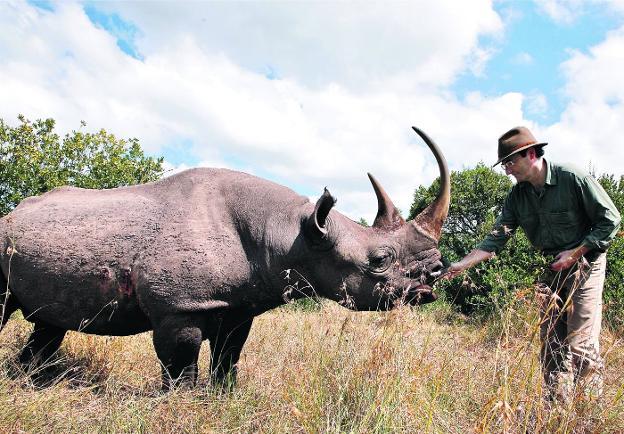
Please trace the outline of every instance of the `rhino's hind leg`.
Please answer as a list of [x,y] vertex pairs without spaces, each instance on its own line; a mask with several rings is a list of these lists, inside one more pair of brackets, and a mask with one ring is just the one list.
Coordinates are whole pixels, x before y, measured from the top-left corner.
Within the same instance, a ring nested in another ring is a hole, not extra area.
[[2,279],[0,279],[0,298],[0,332],[4,326],[9,319],[12,314],[19,308],[14,296],[6,289],[6,285],[2,285]]
[[227,387],[232,385],[236,382],[237,369],[236,365],[239,359],[241,351],[248,336],[253,321],[253,317],[232,312],[224,316],[208,334],[208,338],[211,346],[211,372],[213,380],[216,383]]
[[1,294],[0,293],[0,298],[4,299],[0,304],[0,331],[2,330],[5,324],[6,324],[10,317],[19,307],[11,298],[5,298],[5,295]]
[[154,327],[153,341],[156,352],[162,366],[162,373],[163,389],[168,390],[180,383],[195,384],[197,380],[198,369],[197,364],[202,341],[202,322],[193,317],[176,315],[165,318]]
[[20,363],[27,369],[34,369],[49,362],[59,348],[67,331],[67,330],[36,320],[34,323],[34,329],[26,345],[22,351],[19,358]]

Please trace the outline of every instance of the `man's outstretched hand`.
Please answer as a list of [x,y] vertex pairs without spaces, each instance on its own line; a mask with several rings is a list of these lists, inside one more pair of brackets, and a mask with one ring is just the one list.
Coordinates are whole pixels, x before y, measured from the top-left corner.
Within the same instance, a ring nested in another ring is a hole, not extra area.
[[494,256],[494,253],[476,249],[470,252],[463,258],[460,261],[453,263],[447,268],[446,273],[442,278],[451,279],[462,273],[466,270],[483,261],[488,260]]

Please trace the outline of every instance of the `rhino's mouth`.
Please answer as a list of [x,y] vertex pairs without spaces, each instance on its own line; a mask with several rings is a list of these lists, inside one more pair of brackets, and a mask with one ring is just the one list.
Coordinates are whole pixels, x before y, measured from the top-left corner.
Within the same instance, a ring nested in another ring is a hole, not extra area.
[[413,306],[432,302],[436,300],[437,296],[434,292],[432,287],[426,284],[419,284],[406,290],[402,302]]
[[415,305],[423,304],[432,302],[436,300],[437,296],[434,292],[433,285],[442,277],[446,274],[446,268],[440,263],[436,263],[434,267],[430,270],[425,269],[423,273],[418,278],[414,278],[407,282],[401,295],[399,302],[404,304]]
[[375,285],[374,292],[380,295],[382,299],[385,299],[385,309],[389,309],[403,305],[409,305],[414,306],[429,303],[435,301],[438,297],[434,292],[433,285],[443,273],[438,271],[430,272],[425,271],[416,276],[414,273],[404,273],[407,275],[392,279],[384,283],[379,282]]

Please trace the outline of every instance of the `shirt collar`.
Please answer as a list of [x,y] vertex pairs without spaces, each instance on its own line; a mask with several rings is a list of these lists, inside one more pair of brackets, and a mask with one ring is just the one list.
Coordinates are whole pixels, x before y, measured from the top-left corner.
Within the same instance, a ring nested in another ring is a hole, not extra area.
[[[543,159],[544,163],[546,166],[546,172],[545,185],[556,185],[558,176],[557,177],[557,172],[555,166],[545,159]],[[524,181],[516,185],[520,188],[532,188],[532,184],[528,181]]]
[[557,173],[554,169],[553,165],[549,161],[544,159],[544,161],[546,165],[546,174],[545,185],[556,185],[557,183]]

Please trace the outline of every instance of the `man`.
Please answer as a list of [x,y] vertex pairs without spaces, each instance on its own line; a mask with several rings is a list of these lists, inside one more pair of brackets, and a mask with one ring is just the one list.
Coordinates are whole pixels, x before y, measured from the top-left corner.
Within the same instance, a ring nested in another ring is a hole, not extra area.
[[483,261],[491,258],[500,251],[519,225],[533,246],[544,254],[554,256],[549,272],[537,283],[538,295],[542,303],[540,329],[541,346],[540,360],[550,398],[565,402],[572,398],[575,384],[594,396],[601,393],[603,363],[599,353],[599,338],[602,315],[602,295],[606,264],[606,250],[618,231],[621,219],[619,212],[604,190],[593,177],[572,166],[555,164],[544,158],[543,148],[548,143],[538,143],[526,127],[516,127],[502,135],[498,141],[498,160],[495,165],[501,163],[505,173],[514,177],[517,181],[505,200],[502,211],[496,221],[494,229],[478,246],[461,260],[450,265],[447,276],[450,278]]

